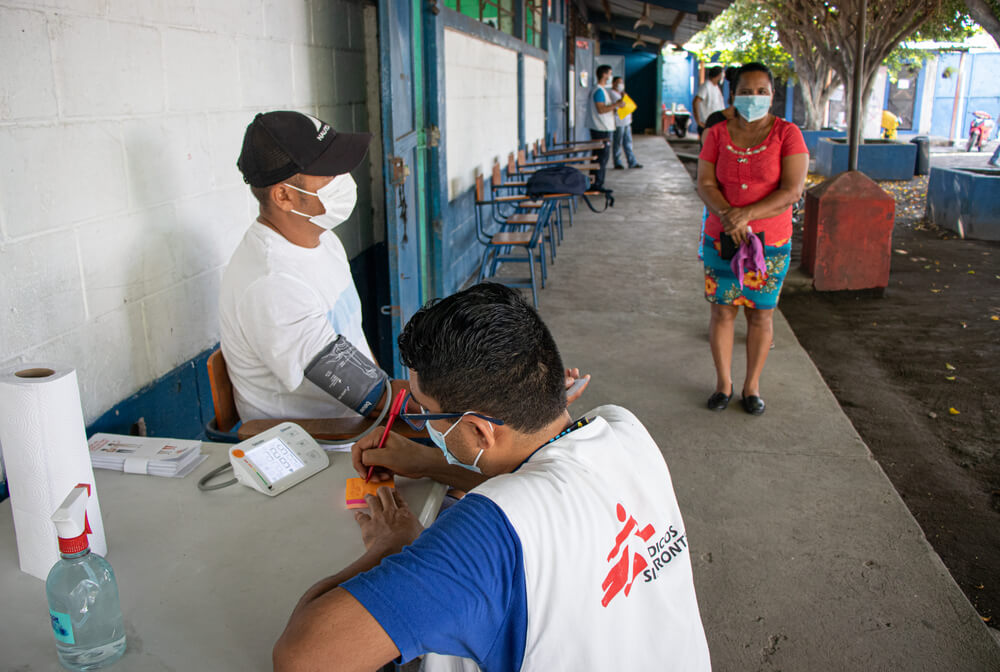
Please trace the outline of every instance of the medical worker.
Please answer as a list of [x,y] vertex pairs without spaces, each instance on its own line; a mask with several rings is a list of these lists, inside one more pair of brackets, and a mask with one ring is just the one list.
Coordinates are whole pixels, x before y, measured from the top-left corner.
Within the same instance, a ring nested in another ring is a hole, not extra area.
[[710,659],[694,589],[689,541],[662,452],[636,416],[622,407],[606,405],[574,418],[567,410],[562,361],[552,335],[531,306],[517,291],[488,282],[427,305],[412,317],[399,338],[400,355],[411,374],[407,422],[425,426],[447,461],[490,477],[423,530],[401,496],[385,486],[368,499],[369,511],[355,513],[366,551],[354,564],[311,587],[300,600],[274,650],[274,670],[373,670],[397,657],[405,661],[424,655],[424,669],[541,670],[710,670]]
[[615,111],[619,108],[624,106],[624,101],[613,102],[609,87],[612,77],[612,68],[608,65],[600,65],[596,71],[596,83],[589,95],[588,116],[588,126],[592,140],[603,140],[605,144],[602,150],[598,154],[598,169],[592,185],[592,189],[603,189],[607,163],[611,154],[611,143],[613,134],[615,130]]

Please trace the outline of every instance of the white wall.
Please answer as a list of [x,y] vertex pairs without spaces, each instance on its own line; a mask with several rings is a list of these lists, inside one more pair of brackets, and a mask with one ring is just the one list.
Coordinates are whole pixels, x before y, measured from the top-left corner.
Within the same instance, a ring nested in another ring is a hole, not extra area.
[[544,139],[545,129],[546,62],[537,58],[525,55],[524,60],[525,132],[525,140],[530,145],[536,141]]
[[494,45],[451,29],[444,29],[445,90],[447,97],[445,133],[449,201],[474,186],[477,171],[489,176],[494,158],[504,163],[508,154],[518,148],[518,131],[517,55],[515,51]]
[[[126,397],[218,341],[217,296],[222,270],[257,210],[235,165],[244,129],[258,111],[289,108],[310,112],[347,131],[366,127],[362,6],[335,0],[0,0],[0,277],[0,370],[34,360],[65,363],[77,368],[87,422]],[[373,243],[368,166],[358,170],[360,214],[338,229],[351,256]]]

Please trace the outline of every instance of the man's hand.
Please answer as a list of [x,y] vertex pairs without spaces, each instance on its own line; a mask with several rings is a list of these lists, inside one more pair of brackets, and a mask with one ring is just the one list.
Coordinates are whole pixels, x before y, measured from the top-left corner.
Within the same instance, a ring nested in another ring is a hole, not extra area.
[[369,514],[359,510],[355,514],[355,518],[359,525],[366,550],[383,557],[399,552],[404,546],[413,542],[424,529],[396,489],[381,486],[377,491],[377,496],[369,495],[364,496],[369,508]]
[[366,478],[369,466],[375,466],[371,481],[376,482],[387,481],[394,473],[411,478],[420,478],[426,476],[432,467],[440,467],[447,464],[442,452],[438,448],[417,443],[391,432],[381,450],[376,448],[382,435],[382,430],[376,430],[352,445],[352,462],[355,469],[362,478]]
[[590,374],[580,377],[580,372],[578,368],[565,369],[565,385],[567,392],[567,405],[571,404],[575,401],[580,398],[590,381]]

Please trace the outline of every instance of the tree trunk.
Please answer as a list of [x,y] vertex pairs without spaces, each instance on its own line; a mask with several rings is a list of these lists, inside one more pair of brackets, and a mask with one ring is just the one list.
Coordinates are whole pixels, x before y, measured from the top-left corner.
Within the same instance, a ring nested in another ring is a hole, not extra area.
[[984,0],[965,0],[965,4],[971,16],[982,28],[994,38],[998,45],[1000,45],[1000,17],[992,7]]

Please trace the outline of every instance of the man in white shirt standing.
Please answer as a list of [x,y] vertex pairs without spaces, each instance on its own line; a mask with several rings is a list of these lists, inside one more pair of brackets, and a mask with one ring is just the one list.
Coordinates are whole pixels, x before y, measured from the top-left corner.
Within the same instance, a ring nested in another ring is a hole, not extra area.
[[[291,111],[275,111],[257,115],[247,128],[238,165],[260,206],[259,214],[234,252],[221,282],[220,307],[221,347],[233,385],[236,406],[242,421],[261,418],[349,417],[367,413],[383,396],[386,377],[376,365],[362,328],[361,305],[344,247],[332,229],[348,219],[356,205],[356,185],[350,173],[364,159],[372,136],[367,133],[341,133],[313,116]],[[347,367],[353,390],[348,392],[332,383],[332,359]]]
[[726,107],[720,84],[723,74],[723,68],[719,66],[713,66],[706,71],[706,79],[699,88],[693,102],[695,120],[698,127],[699,137],[703,134],[709,115]]
[[[615,127],[612,154],[615,169],[624,169],[619,154],[622,148],[629,168],[642,168],[642,165],[638,163],[633,151],[632,124],[632,117],[631,113],[622,118],[619,112],[615,112]],[[623,77],[613,77],[610,93],[614,102],[623,101],[625,96],[625,89]]]
[[612,76],[612,67],[607,65],[600,65],[596,71],[596,84],[590,95],[588,109],[588,125],[592,140],[602,140],[606,143],[598,156],[599,167],[592,188],[597,189],[603,189],[607,163],[611,152],[610,144],[615,128],[615,110],[624,105],[622,101],[614,102],[608,89]]

